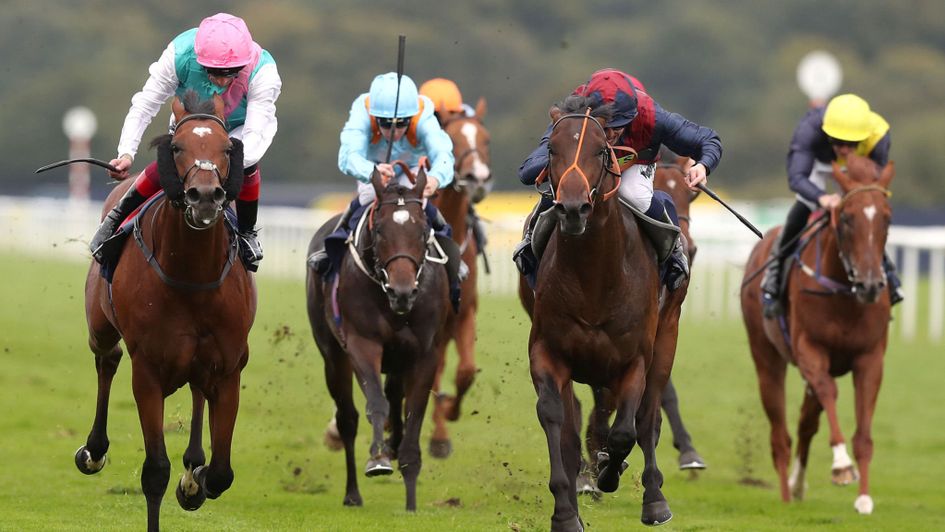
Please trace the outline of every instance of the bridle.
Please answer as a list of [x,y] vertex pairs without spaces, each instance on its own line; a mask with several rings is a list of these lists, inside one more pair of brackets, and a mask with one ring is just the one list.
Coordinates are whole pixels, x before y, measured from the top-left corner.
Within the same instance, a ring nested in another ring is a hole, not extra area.
[[[891,197],[892,193],[888,189],[876,184],[871,184],[853,188],[844,194],[841,199],[839,204],[831,210],[830,225],[833,231],[839,247],[841,240],[840,224],[838,222],[842,210],[847,201],[854,195],[865,192],[880,192],[887,198]],[[849,281],[854,282],[855,280],[856,271],[849,259],[844,253],[840,252],[839,254]]]
[[[551,127],[551,133],[566,119],[579,119],[583,120],[574,159],[570,166],[560,175],[558,188],[560,192],[561,184],[573,170],[583,179],[588,190],[588,199],[593,204],[599,192],[604,176],[608,174],[615,176],[615,185],[612,190],[601,196],[602,201],[606,201],[616,194],[620,186],[621,175],[616,156],[612,147],[605,142],[605,146],[600,150],[599,157],[601,158],[602,168],[596,183],[592,188],[590,180],[578,163],[586,133],[588,122],[595,123],[606,140],[606,133],[603,126],[595,119],[591,117],[591,108],[588,107],[584,114],[567,114],[559,117]],[[557,192],[551,179],[549,179],[550,188],[556,202],[561,202]],[[536,186],[548,176],[548,167],[545,168],[536,181]]]
[[[475,154],[479,156],[480,160],[485,160],[483,152],[477,147],[469,147],[458,155],[454,157],[454,175],[453,186],[455,190],[462,192],[465,186],[462,181],[460,174],[465,159]],[[443,126],[444,132],[447,125],[458,121],[467,122],[480,122],[472,117],[456,117],[447,121]],[[492,179],[491,169],[488,177],[481,182],[486,183]]]
[[[214,162],[207,160],[195,159],[193,163],[184,173],[179,179],[182,186],[195,173],[201,171],[208,171],[212,172],[222,185],[226,183],[229,173],[229,167],[226,173],[221,173],[218,167]],[[209,120],[214,122],[221,126],[226,133],[226,125],[224,121],[215,115],[203,113],[194,113],[184,117],[171,128],[172,140],[179,130],[181,125],[191,120]],[[191,222],[193,215],[193,206],[185,205],[183,199],[178,199],[171,202],[174,207],[186,209],[184,219],[186,224],[193,230],[202,231],[210,228],[213,224],[206,226],[197,226]],[[217,207],[217,214],[227,206],[225,201]]]

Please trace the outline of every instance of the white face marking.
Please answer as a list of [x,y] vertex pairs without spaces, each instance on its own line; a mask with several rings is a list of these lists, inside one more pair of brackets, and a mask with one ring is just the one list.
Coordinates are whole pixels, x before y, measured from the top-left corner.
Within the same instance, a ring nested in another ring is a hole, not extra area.
[[864,208],[863,211],[869,221],[873,222],[872,221],[877,211],[877,208],[873,205],[871,205]]
[[671,189],[675,189],[676,185],[677,184],[675,179],[671,179],[667,181],[667,186]]
[[480,181],[487,179],[490,174],[489,168],[481,159],[477,150],[476,152],[477,145],[476,140],[478,131],[478,127],[472,122],[465,122],[460,130],[461,134],[465,137],[470,150],[473,150],[470,156],[472,159],[472,171],[473,177]]
[[578,140],[580,136],[580,134],[579,133],[575,133],[573,137],[575,139],[573,140]]
[[409,212],[405,209],[401,209],[394,212],[392,216],[393,221],[398,224],[403,225],[409,220],[410,216]]
[[199,126],[201,127],[196,127],[192,129],[193,133],[202,138],[203,137],[211,133],[212,131],[209,127]]

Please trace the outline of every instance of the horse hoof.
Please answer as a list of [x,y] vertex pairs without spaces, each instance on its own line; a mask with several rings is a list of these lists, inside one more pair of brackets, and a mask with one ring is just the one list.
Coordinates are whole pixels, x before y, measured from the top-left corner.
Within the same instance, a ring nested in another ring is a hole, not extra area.
[[452,452],[452,447],[451,442],[448,438],[444,440],[430,440],[429,451],[430,455],[435,458],[444,459],[450,456]]
[[873,512],[874,504],[872,499],[870,495],[866,494],[862,494],[857,497],[854,503],[854,507],[859,514],[864,515],[868,515]]
[[378,455],[378,456],[369,460],[366,467],[365,474],[366,476],[371,477],[389,475],[393,474],[393,468],[389,459],[382,455]]
[[661,500],[652,502],[643,504],[641,521],[644,525],[653,526],[664,524],[672,519],[673,515],[666,500]]
[[183,485],[184,479],[183,477],[178,484],[176,490],[176,497],[181,508],[187,511],[194,511],[200,508],[206,500],[207,498],[205,493],[198,483],[194,482],[190,490],[197,489],[191,494],[185,493]]
[[697,451],[693,449],[681,453],[679,457],[679,470],[697,470],[706,469],[707,465]]
[[363,502],[359,493],[352,494],[346,495],[343,501],[343,506],[355,507],[359,507],[363,506]]
[[587,472],[581,472],[576,479],[576,491],[578,495],[589,495],[595,499],[599,499],[601,496],[601,491],[598,489],[594,480]]
[[848,485],[858,480],[859,478],[858,472],[853,465],[846,467],[832,470],[832,481],[834,485],[841,486]]
[[576,516],[572,518],[562,521],[558,521],[552,518],[551,531],[554,532],[583,532],[584,530],[583,524],[579,517]]
[[83,445],[75,452],[75,463],[80,472],[87,475],[91,475],[99,472],[104,467],[106,454],[103,454],[101,458],[97,461],[93,460],[90,453],[87,449],[85,445]]

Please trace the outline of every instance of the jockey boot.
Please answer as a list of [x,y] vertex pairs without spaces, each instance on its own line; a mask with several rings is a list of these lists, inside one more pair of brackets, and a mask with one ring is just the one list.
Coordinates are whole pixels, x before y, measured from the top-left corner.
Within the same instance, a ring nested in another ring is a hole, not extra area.
[[111,239],[121,222],[144,202],[148,198],[138,192],[133,184],[131,187],[112,209],[106,214],[97,231],[90,242],[89,247],[93,257],[101,265],[106,259],[111,261],[117,257],[115,252],[120,250],[109,251],[106,247],[107,242]]
[[780,295],[781,281],[781,273],[784,257],[780,252],[780,245],[782,236],[780,233],[775,239],[770,252],[768,265],[761,283],[763,311],[764,318],[773,319],[783,314],[784,310]]
[[[676,238],[672,252],[668,260],[668,267],[665,280],[665,284],[670,291],[676,291],[690,275],[689,260],[683,246],[683,237],[681,232]],[[672,199],[665,193],[657,191],[652,198],[645,215],[651,218],[671,224],[679,227],[678,219]]]
[[900,279],[894,262],[884,252],[883,261],[883,265],[887,279],[891,306],[895,305],[904,300],[904,295],[901,288],[902,283]]
[[[308,266],[318,274],[323,276],[328,273],[331,267],[331,261],[325,249],[324,240],[320,248],[314,252],[308,257],[307,262]],[[360,205],[359,201],[356,197],[348,206],[341,216],[330,234],[332,234],[343,228],[347,228],[353,214]]]
[[247,270],[254,272],[258,270],[259,263],[263,257],[263,252],[257,237],[257,230],[255,226],[257,217],[258,207],[258,200],[253,200],[247,201],[236,199],[237,224],[238,228],[237,233],[239,244],[241,258]]
[[528,220],[528,224],[525,230],[522,241],[514,248],[511,258],[522,275],[527,277],[532,274],[537,270],[539,263],[538,259],[535,255],[532,245],[532,235],[542,210],[542,201],[540,200],[533,209]]

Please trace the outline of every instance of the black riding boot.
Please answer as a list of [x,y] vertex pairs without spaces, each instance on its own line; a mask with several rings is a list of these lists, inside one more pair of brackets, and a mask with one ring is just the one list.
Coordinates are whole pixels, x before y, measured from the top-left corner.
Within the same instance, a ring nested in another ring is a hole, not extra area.
[[544,201],[541,198],[533,209],[531,214],[522,240],[514,249],[512,255],[512,259],[515,264],[522,275],[527,277],[536,271],[539,263],[532,246],[532,235],[538,220],[540,214],[543,212],[542,205]]
[[263,257],[263,252],[257,237],[256,223],[258,210],[258,200],[245,201],[237,199],[236,204],[238,236],[241,258],[247,270],[254,272],[258,270],[259,263]]
[[107,260],[112,263],[119,250],[109,250],[107,244],[118,228],[119,224],[138,207],[145,202],[147,198],[138,192],[133,185],[104,218],[90,242],[89,247],[93,257],[100,264]]
[[780,249],[780,244],[783,236],[780,233],[775,239],[770,252],[769,259],[770,260],[761,283],[763,311],[763,315],[767,318],[772,319],[783,314],[784,311],[780,296],[781,278],[781,273],[784,257]]
[[[681,231],[675,241],[673,250],[667,261],[669,261],[665,284],[670,291],[674,291],[680,287],[690,275],[689,260],[682,243],[682,236]],[[680,227],[672,198],[666,192],[656,191],[645,214],[648,217]]]
[[[325,249],[325,244],[322,240],[321,247],[310,255],[307,260],[307,265],[318,274],[324,276],[331,269],[331,261]],[[353,214],[360,205],[359,201],[356,197],[348,206],[339,219],[334,228],[329,234],[333,234],[340,229],[348,225]]]
[[901,287],[902,283],[895,264],[884,252],[883,261],[883,266],[886,274],[888,285],[891,306],[903,301],[904,297]]

